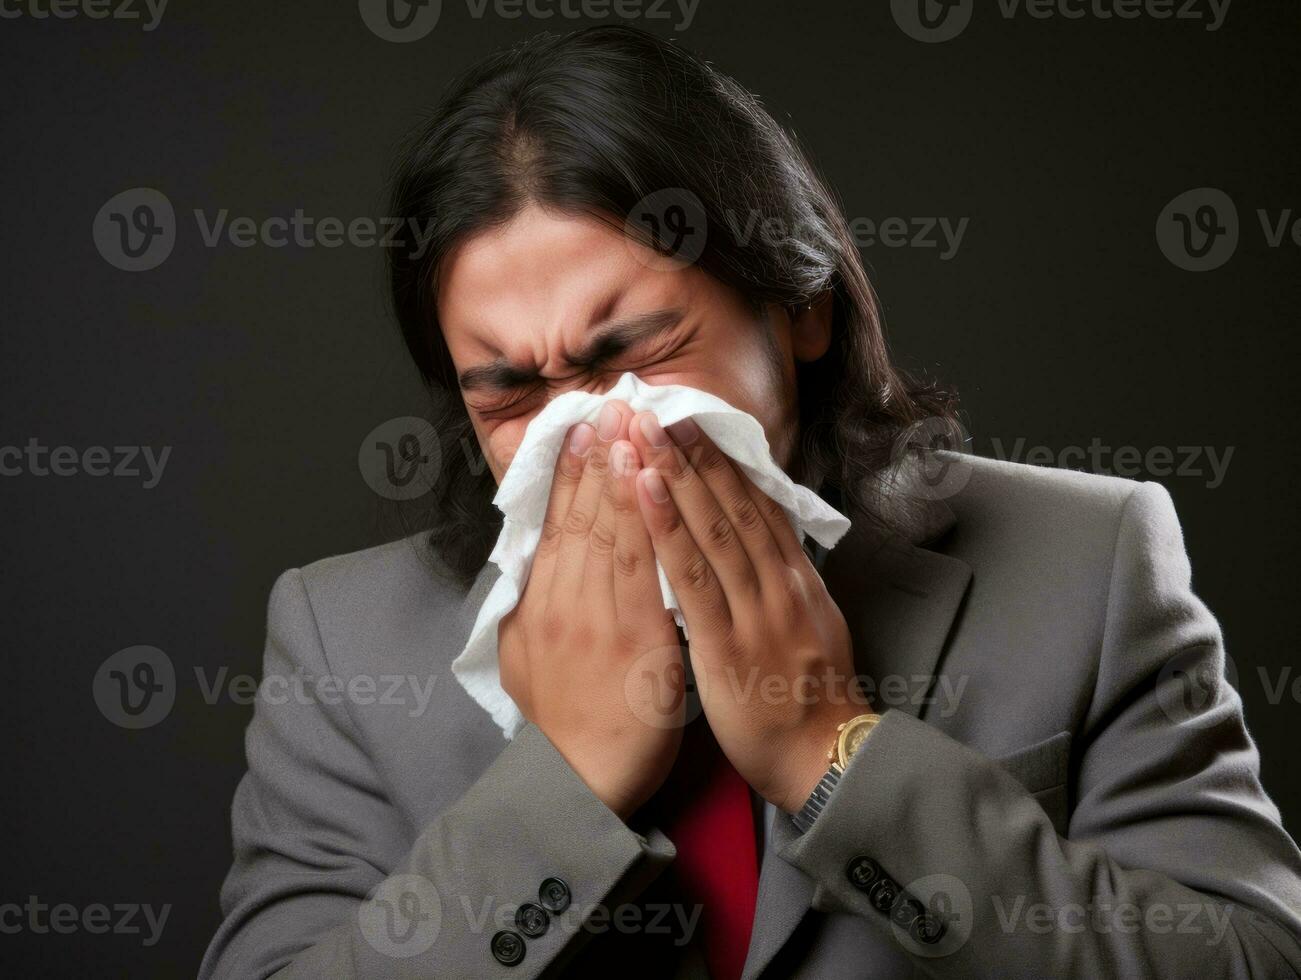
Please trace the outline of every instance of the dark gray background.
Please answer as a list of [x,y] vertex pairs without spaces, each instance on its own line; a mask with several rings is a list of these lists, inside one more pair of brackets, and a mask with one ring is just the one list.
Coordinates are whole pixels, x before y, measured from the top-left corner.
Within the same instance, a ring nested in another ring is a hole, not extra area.
[[[241,736],[252,710],[225,697],[207,704],[193,671],[258,674],[267,590],[281,569],[372,544],[393,532],[357,467],[362,436],[389,417],[422,412],[424,401],[386,311],[379,248],[204,247],[191,210],[242,215],[383,216],[384,181],[395,143],[453,74],[506,42],[581,22],[472,15],[464,2],[446,1],[437,29],[416,44],[386,43],[366,29],[355,3],[227,4],[173,1],[153,32],[127,20],[0,19],[0,80],[3,84],[3,445],[173,447],[160,485],[145,491],[140,479],[20,475],[0,478],[0,509],[6,524],[3,879],[0,902],[172,904],[162,941],[148,949],[133,935],[0,934],[0,962],[10,974],[191,975],[218,920],[216,892],[229,861],[228,806],[243,765]],[[933,249],[865,247],[899,356],[959,385],[978,452],[1022,438],[1031,446],[1234,447],[1224,484],[1211,490],[1207,474],[1160,476],[1182,514],[1198,591],[1222,620],[1269,787],[1294,834],[1301,829],[1301,781],[1291,758],[1300,708],[1292,692],[1271,700],[1266,687],[1301,670],[1294,637],[1296,311],[1301,305],[1301,248],[1267,246],[1255,210],[1301,209],[1296,173],[1301,11],[1295,4],[1234,4],[1218,32],[1197,21],[1005,18],[983,1],[967,31],[950,43],[923,45],[903,35],[887,5],[702,0],[688,29],[651,17],[635,21],[690,46],[761,94],[777,117],[795,126],[855,217],[969,217],[963,248],[947,262]],[[1229,193],[1242,216],[1242,243],[1227,266],[1199,275],[1176,268],[1157,247],[1156,217],[1177,194],[1208,185]],[[92,219],[115,193],[142,185],[163,191],[180,217],[175,252],[156,270],[129,274],[107,264],[92,243]],[[141,732],[115,727],[95,708],[91,680],[110,653],[138,643],[161,647],[176,665],[179,696],[167,719]]]

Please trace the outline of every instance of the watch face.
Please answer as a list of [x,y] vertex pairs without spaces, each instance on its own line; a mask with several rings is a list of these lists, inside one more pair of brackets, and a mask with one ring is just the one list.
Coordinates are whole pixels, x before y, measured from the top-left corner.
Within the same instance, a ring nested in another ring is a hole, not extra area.
[[841,744],[841,756],[847,762],[856,753],[879,720],[879,715],[867,715],[853,719],[846,727],[842,735]]

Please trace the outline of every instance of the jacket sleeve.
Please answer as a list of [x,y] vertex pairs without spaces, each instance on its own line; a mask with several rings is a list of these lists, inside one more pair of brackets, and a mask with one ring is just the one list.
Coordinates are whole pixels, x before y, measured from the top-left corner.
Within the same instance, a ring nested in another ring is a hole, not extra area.
[[[329,677],[329,669],[301,576],[295,569],[279,578],[271,598],[262,690],[246,738],[248,769],[236,792],[232,816],[235,859],[220,895],[224,919],[200,968],[200,979],[403,977],[534,977],[573,954],[590,933],[581,927],[593,907],[639,894],[674,856],[673,846],[657,830],[639,836],[598,800],[539,730],[527,725],[463,797],[422,828],[402,827],[344,706],[320,698],[266,697],[265,678]],[[518,904],[537,903],[541,884],[558,878],[565,886],[551,891],[557,911],[546,916],[546,933],[527,939],[512,921]],[[493,953],[494,935],[505,928],[520,937],[523,960],[506,967]],[[382,855],[406,852],[396,866]]]
[[1239,696],[1227,681],[1219,626],[1190,590],[1190,571],[1173,505],[1159,484],[1140,484],[1126,500],[1119,520],[1105,627],[1093,700],[1075,740],[1074,807],[1063,837],[1035,797],[1004,767],[907,714],[889,711],[864,744],[809,832],[790,836],[780,853],[816,881],[815,908],[858,915],[897,940],[923,974],[935,977],[1115,977],[1296,978],[1301,972],[1301,856],[1258,780],[1258,755],[1244,725]]

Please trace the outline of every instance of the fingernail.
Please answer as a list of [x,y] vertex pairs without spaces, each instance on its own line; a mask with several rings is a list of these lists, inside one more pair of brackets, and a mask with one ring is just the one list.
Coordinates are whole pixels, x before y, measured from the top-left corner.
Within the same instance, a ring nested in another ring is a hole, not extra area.
[[644,436],[653,448],[664,448],[669,445],[670,440],[654,415],[649,413],[641,416],[639,425]]
[[569,446],[570,452],[581,458],[586,457],[592,448],[596,433],[591,425],[584,423],[578,423],[572,432]]
[[602,441],[609,441],[614,439],[618,433],[621,419],[620,414],[613,404],[607,402],[602,409],[599,417],[597,433]]
[[616,476],[625,477],[633,473],[636,468],[636,461],[631,444],[624,442],[620,442],[615,444],[611,452],[611,467]]
[[647,469],[644,478],[647,491],[655,503],[665,503],[669,498],[669,493],[664,481],[656,469]]
[[699,437],[700,431],[696,423],[691,418],[685,418],[672,424],[668,428],[675,441],[680,445],[690,445]]

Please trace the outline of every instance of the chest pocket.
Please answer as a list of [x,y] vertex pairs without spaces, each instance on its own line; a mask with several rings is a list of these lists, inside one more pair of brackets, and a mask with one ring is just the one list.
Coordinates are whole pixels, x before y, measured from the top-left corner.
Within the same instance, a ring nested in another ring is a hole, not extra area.
[[1068,775],[1070,732],[1063,731],[1049,738],[995,760],[1033,796],[1049,817],[1057,833],[1065,836],[1069,818],[1068,795]]

